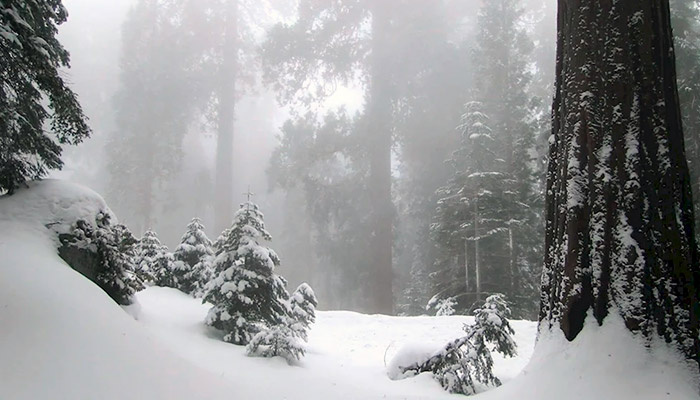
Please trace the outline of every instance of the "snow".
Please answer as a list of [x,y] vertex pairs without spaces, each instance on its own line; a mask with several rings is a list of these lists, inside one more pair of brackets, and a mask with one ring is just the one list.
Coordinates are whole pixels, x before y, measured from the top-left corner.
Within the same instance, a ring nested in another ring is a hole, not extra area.
[[[201,324],[210,307],[174,289],[153,287],[136,294],[142,310],[138,320],[162,343],[195,365],[212,373],[232,380],[238,388],[254,389],[261,376],[274,377],[275,385],[265,385],[263,398],[312,399],[381,399],[455,398],[440,387],[429,374],[399,381],[392,381],[387,374],[385,363],[390,363],[399,349],[408,343],[422,343],[433,351],[450,340],[463,335],[462,324],[474,321],[471,317],[458,316],[446,317],[393,317],[378,315],[367,315],[345,311],[317,311],[317,322],[311,326],[306,356],[292,368],[281,358],[265,359],[246,357],[244,347],[221,342],[219,333]],[[513,378],[526,364],[528,358],[506,359],[495,357],[497,374],[507,381]],[[535,323],[515,321],[516,337],[528,357],[534,341]]]
[[574,342],[568,342],[559,330],[543,333],[537,344],[535,353],[530,363],[517,378],[505,385],[477,396],[479,400],[530,399],[559,399],[576,400],[609,399],[658,400],[662,399],[685,400],[698,399],[699,377],[693,376],[692,367],[681,362],[679,356],[664,344],[657,344],[648,351],[643,351],[644,345],[625,328],[618,311],[612,309],[603,326],[598,326],[593,317],[589,316],[583,330]]
[[81,219],[94,226],[96,215],[101,212],[110,215],[110,221],[114,223],[118,221],[99,194],[83,186],[63,181],[49,179],[38,182],[30,182],[26,188],[20,188],[11,196],[0,196],[0,222],[7,221],[22,222],[35,228],[46,227],[57,233],[69,233],[77,220]]
[[[0,381],[0,399],[213,399],[455,399],[427,374],[396,381],[389,379],[396,366],[417,358],[464,334],[461,326],[473,323],[473,318],[462,316],[428,317],[395,317],[340,311],[317,312],[317,322],[311,327],[306,357],[291,367],[283,359],[247,357],[245,347],[222,342],[220,333],[204,324],[210,306],[174,289],[153,287],[136,294],[137,303],[121,309],[102,290],[66,265],[56,254],[55,234],[44,225],[57,221],[61,227],[80,217],[91,222],[97,213],[109,210],[97,194],[79,186],[47,180],[0,199]],[[576,340],[569,344],[558,331],[544,333],[537,345],[537,352],[529,365],[537,326],[529,321],[511,321],[520,355],[506,360],[494,353],[495,373],[505,385],[475,396],[481,400],[531,399],[535,400],[651,399],[698,400],[698,378],[663,344],[652,345],[649,352],[626,330],[613,309],[602,328],[589,322]]]
[[[224,379],[195,367],[170,351],[95,285],[67,266],[57,256],[54,245],[48,236],[35,227],[25,223],[2,220],[0,224],[0,353],[0,398],[16,400],[31,399],[195,399],[222,399],[241,391]],[[137,307],[130,307],[130,312],[138,312]]]

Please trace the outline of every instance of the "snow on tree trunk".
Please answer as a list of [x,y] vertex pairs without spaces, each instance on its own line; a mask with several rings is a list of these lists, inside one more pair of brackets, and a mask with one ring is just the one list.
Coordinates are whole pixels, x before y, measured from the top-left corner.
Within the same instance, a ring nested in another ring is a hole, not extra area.
[[675,64],[667,0],[621,1],[559,0],[556,93],[553,108],[553,131],[550,141],[550,162],[547,175],[546,248],[540,316],[542,330],[559,326],[567,338],[572,341],[581,330],[589,310],[601,325],[609,312],[619,313],[630,330],[650,340],[658,335],[679,348],[689,358],[700,362],[698,332],[700,309],[696,286],[700,279],[690,185],[685,156],[675,77]]

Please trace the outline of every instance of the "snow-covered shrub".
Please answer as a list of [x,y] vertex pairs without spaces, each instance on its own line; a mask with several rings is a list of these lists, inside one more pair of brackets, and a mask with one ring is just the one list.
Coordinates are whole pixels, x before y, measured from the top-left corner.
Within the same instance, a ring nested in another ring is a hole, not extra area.
[[291,322],[290,329],[299,337],[306,341],[308,340],[308,332],[311,324],[315,322],[315,309],[318,303],[313,290],[307,283],[302,283],[293,293],[290,298],[289,305],[289,315]]
[[168,250],[167,246],[162,245],[155,232],[150,230],[145,232],[142,238],[137,244],[135,262],[137,275],[145,282],[158,286],[174,287],[173,273],[174,267],[174,260],[173,256]]
[[136,275],[146,284],[153,284],[154,282],[153,271],[152,266],[161,249],[161,244],[155,232],[149,230],[144,233],[142,238],[137,243],[135,249],[135,255],[134,259]]
[[173,279],[176,287],[183,292],[197,296],[201,295],[203,287],[210,280],[209,271],[209,262],[212,255],[212,244],[204,232],[204,227],[199,218],[195,218],[188,224],[186,233],[182,236],[181,241],[173,253],[174,260]]
[[457,303],[454,297],[441,298],[437,295],[431,298],[426,306],[426,311],[434,310],[436,316],[450,316],[455,314],[455,307]]
[[208,291],[203,301],[213,305],[208,314],[205,323],[224,332],[224,340],[236,344],[247,344],[259,332],[266,327],[275,326],[285,323],[288,316],[288,307],[287,303],[289,296],[284,278],[274,273],[274,268],[280,264],[279,257],[270,249],[259,244],[258,240],[271,240],[270,234],[265,230],[262,214],[254,203],[249,202],[242,205],[239,211],[235,214],[232,226],[217,242],[217,253],[213,265],[216,276],[208,286]]
[[59,250],[63,257],[73,259],[73,263],[84,264],[71,266],[92,280],[119,304],[126,305],[133,303],[132,297],[135,292],[143,288],[142,281],[135,275],[134,254],[134,248],[136,240],[128,229],[122,224],[112,224],[110,214],[99,212],[96,216],[94,225],[82,220],[77,220],[70,234],[62,234],[58,236],[63,246]]
[[250,356],[271,357],[278,356],[282,357],[288,361],[288,363],[301,359],[305,353],[304,344],[288,323],[283,323],[264,329],[257,333],[248,344],[246,348],[246,353]]
[[502,294],[497,294],[488,297],[483,306],[475,311],[475,324],[463,326],[467,335],[450,342],[426,361],[408,366],[402,369],[400,376],[410,376],[429,371],[433,373],[436,380],[447,390],[452,393],[473,394],[477,393],[477,384],[485,386],[500,386],[500,380],[492,373],[493,361],[488,344],[493,344],[494,350],[510,358],[516,354],[516,345],[511,336],[514,332],[507,319],[510,311]]

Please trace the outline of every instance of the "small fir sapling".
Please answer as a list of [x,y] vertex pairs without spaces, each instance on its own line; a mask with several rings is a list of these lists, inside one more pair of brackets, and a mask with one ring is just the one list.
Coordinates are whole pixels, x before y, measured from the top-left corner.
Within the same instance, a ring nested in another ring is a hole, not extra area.
[[173,279],[175,284],[178,289],[186,293],[200,297],[204,286],[209,279],[209,265],[210,259],[213,253],[212,248],[212,243],[205,234],[203,226],[199,218],[195,218],[187,225],[187,230],[181,239],[181,242],[175,250],[173,254],[174,260]]
[[108,292],[119,293],[124,293],[126,303],[132,303],[131,297],[136,292],[144,289],[143,283],[138,277],[135,272],[135,266],[133,262],[134,254],[134,248],[137,241],[127,227],[121,224],[109,225],[97,229],[95,239],[103,268],[97,276],[97,281],[104,287],[109,288]]
[[142,281],[148,284],[154,284],[155,279],[153,274],[154,270],[155,261],[159,254],[162,246],[155,232],[150,230],[144,233],[143,236],[136,245],[134,262],[136,267],[136,273]]
[[175,261],[172,254],[165,245],[161,245],[158,249],[158,253],[153,260],[152,269],[154,283],[156,286],[177,288],[174,278],[174,269]]
[[288,314],[287,303],[289,296],[284,278],[274,273],[274,268],[280,264],[279,258],[274,251],[259,244],[259,240],[271,240],[269,233],[265,230],[263,215],[256,204],[249,202],[243,204],[235,215],[231,228],[217,240],[217,253],[213,265],[216,276],[208,286],[208,291],[203,301],[213,305],[208,314],[205,323],[223,331],[225,341],[241,345],[248,344],[255,335],[266,327],[284,324]]
[[302,340],[292,328],[293,324],[285,322],[260,331],[252,338],[246,348],[247,355],[251,356],[270,357],[279,356],[285,359],[289,363],[300,360],[305,354],[305,349]]
[[493,350],[511,358],[516,355],[516,344],[511,336],[514,332],[506,318],[511,314],[503,295],[497,294],[488,297],[483,306],[475,311],[475,324],[463,326],[467,335],[450,342],[426,361],[410,365],[406,367],[401,367],[401,372],[404,377],[413,376],[423,372],[432,372],[436,380],[450,393],[476,394],[478,386],[499,386],[502,382],[492,373],[493,361],[488,344],[494,345]]
[[308,341],[308,332],[311,324],[315,322],[315,309],[318,304],[316,297],[312,288],[306,283],[302,283],[293,293],[290,298],[289,307],[290,321],[290,327],[296,335],[305,341]]
[[135,273],[134,256],[134,249],[136,240],[126,226],[119,224],[112,225],[109,214],[100,212],[96,217],[94,226],[83,220],[77,220],[71,234],[60,237],[62,245],[82,249],[94,254],[98,265],[97,274],[94,279],[95,283],[119,304],[126,305],[133,303],[133,294],[143,288],[143,283]]
[[271,357],[278,356],[282,357],[291,363],[302,358],[306,352],[302,341],[308,341],[308,331],[315,320],[315,308],[318,303],[312,288],[307,283],[302,283],[289,298],[287,315],[284,322],[258,332],[247,346],[247,354],[251,356]]
[[435,309],[435,316],[449,316],[455,314],[455,307],[457,303],[454,297],[440,298],[436,295],[431,298],[426,306],[426,310]]

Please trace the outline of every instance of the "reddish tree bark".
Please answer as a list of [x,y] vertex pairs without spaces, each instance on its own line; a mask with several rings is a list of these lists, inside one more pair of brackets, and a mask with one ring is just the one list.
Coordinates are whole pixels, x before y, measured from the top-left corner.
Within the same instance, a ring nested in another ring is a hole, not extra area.
[[700,279],[689,176],[685,156],[677,90],[668,0],[613,1],[609,0],[559,0],[556,82],[546,201],[546,248],[540,319],[544,328],[559,327],[570,341],[582,330],[587,314],[592,311],[596,321],[602,325],[608,313],[619,313],[628,328],[650,340],[658,336],[677,346],[688,358],[700,362],[698,334],[700,314],[697,286]]

